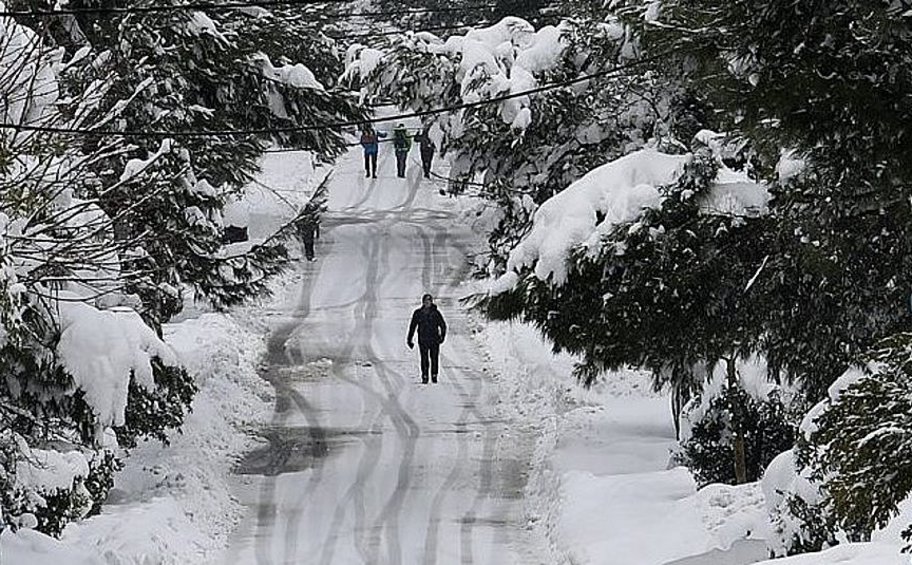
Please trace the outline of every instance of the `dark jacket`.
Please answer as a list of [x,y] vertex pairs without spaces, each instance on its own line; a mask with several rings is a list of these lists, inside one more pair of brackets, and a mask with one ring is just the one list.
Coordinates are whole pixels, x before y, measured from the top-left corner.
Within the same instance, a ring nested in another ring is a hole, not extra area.
[[432,156],[435,152],[435,147],[433,142],[429,136],[426,132],[422,132],[415,137],[415,141],[419,142],[420,152],[422,156]]
[[393,132],[393,139],[394,149],[397,154],[404,153],[408,153],[411,147],[412,140],[406,129],[397,129]]
[[432,304],[428,309],[422,307],[415,310],[412,316],[407,339],[408,342],[412,342],[415,331],[417,328],[418,336],[418,343],[424,345],[433,345],[442,343],[445,339],[447,327],[443,318],[436,306]]

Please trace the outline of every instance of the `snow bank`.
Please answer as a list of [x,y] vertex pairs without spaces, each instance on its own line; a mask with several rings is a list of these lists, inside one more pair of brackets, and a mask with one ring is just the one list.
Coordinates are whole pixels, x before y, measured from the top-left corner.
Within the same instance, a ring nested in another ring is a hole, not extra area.
[[767,560],[755,565],[908,565],[910,561],[909,555],[900,553],[900,548],[893,545],[873,543],[843,544],[822,552],[799,555],[787,558]]
[[228,535],[242,515],[242,509],[232,495],[229,479],[235,459],[256,443],[248,430],[267,420],[271,412],[271,390],[257,373],[258,362],[266,345],[259,331],[255,333],[241,325],[229,314],[207,313],[195,318],[164,326],[164,339],[200,387],[181,433],[171,433],[169,448],[152,441],[140,444],[125,461],[125,468],[116,476],[109,502],[100,515],[67,527],[61,542],[75,548],[92,549],[99,555],[108,555],[112,563],[136,564],[153,563],[191,565],[206,563],[224,547]]
[[661,564],[691,556],[704,554],[714,549],[728,549],[734,542],[764,533],[766,516],[762,508],[762,496],[755,484],[734,487],[713,484],[698,492],[688,469],[676,468],[665,471],[597,476],[572,470],[563,475],[561,493],[563,512],[559,527],[559,534],[574,563],[617,565]]
[[8,565],[111,565],[94,552],[88,549],[78,548],[32,530],[21,529],[15,532],[7,530],[0,533],[0,563]]

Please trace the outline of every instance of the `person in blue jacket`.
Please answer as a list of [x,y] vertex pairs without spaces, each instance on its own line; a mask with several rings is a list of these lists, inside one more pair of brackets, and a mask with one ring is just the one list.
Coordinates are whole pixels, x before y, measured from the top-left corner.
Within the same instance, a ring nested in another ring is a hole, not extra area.
[[360,142],[364,151],[364,159],[366,175],[367,178],[377,178],[377,159],[379,148],[379,138],[381,135],[377,133],[371,125],[368,124],[363,127]]

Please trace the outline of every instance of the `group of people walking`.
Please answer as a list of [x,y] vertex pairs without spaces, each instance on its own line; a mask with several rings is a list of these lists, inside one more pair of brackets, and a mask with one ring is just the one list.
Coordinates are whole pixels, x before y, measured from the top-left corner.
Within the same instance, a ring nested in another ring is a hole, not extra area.
[[[369,124],[362,129],[360,142],[364,151],[364,161],[366,177],[371,178],[377,178],[377,161],[380,139],[387,137],[386,133],[377,131]],[[413,139],[405,125],[400,123],[393,131],[392,141],[397,164],[397,176],[404,179],[406,175],[407,157],[412,147]],[[422,165],[425,178],[430,178],[432,164],[435,152],[435,146],[429,135],[429,128],[425,128],[414,136],[414,141],[418,142]]]
[[[414,348],[414,339],[417,333],[420,357],[421,383],[437,383],[439,371],[439,350],[446,337],[447,326],[442,315],[434,303],[431,294],[425,294],[422,298],[422,306],[413,312],[410,322],[406,341],[409,348]],[[407,158],[414,141],[418,142],[424,177],[430,178],[435,146],[429,135],[429,128],[425,128],[412,137],[405,125],[399,123],[392,132],[392,141],[397,164],[397,176],[404,179],[406,175]],[[365,172],[367,178],[377,178],[377,161],[380,139],[388,137],[386,133],[377,131],[368,123],[362,129],[360,143],[363,148]]]

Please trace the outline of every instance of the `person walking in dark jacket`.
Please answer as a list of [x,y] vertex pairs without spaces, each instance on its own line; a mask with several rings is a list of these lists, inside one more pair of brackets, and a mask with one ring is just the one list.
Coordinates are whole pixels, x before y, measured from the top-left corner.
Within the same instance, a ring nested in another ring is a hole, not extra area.
[[368,124],[362,130],[360,142],[364,151],[364,160],[366,173],[366,177],[370,177],[377,178],[377,158],[379,150],[379,137],[386,135],[380,134],[374,130],[372,126]]
[[437,383],[438,377],[438,370],[439,346],[445,341],[447,327],[442,315],[436,307],[430,294],[425,294],[422,298],[422,306],[413,312],[408,333],[407,344],[410,349],[414,347],[413,337],[417,328],[421,368],[422,384],[428,384],[429,368],[432,383]]
[[412,140],[404,124],[399,123],[395,128],[393,134],[393,141],[395,154],[397,162],[397,171],[398,177],[403,178],[406,176],[406,163],[408,154],[411,148]]
[[424,175],[425,178],[430,178],[431,168],[435,152],[435,146],[429,135],[429,128],[425,128],[419,135],[415,137],[415,140],[419,142],[419,148]]
[[301,225],[300,232],[305,252],[305,256],[307,260],[312,262],[316,260],[315,255],[315,239],[319,237],[319,223],[315,220],[308,220]]

